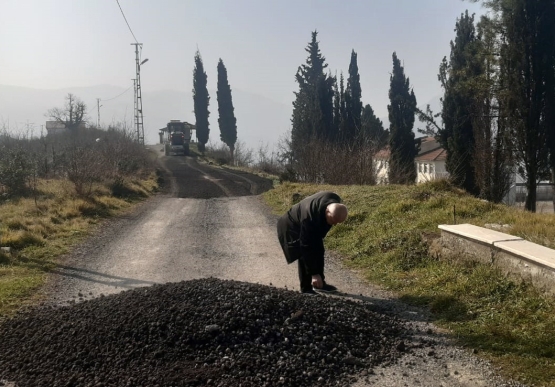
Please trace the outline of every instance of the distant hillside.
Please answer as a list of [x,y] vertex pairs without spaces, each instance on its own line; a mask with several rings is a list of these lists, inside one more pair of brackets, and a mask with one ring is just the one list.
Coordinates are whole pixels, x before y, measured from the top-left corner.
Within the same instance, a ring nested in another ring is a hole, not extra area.
[[[51,107],[62,107],[65,102],[65,96],[71,92],[87,104],[90,123],[97,123],[97,98],[101,98],[100,119],[102,125],[120,122],[126,122],[132,126],[134,121],[133,90],[107,85],[46,90],[0,85],[0,126],[9,127],[12,131],[25,129],[27,123],[35,128],[35,134],[39,134],[41,127],[48,118],[44,115]],[[248,147],[256,149],[262,144],[275,145],[282,134],[290,130],[291,107],[274,101],[263,96],[234,89],[232,93],[238,127],[238,140],[246,143]],[[157,91],[143,91],[143,102],[145,137],[146,143],[156,143],[158,139],[158,130],[172,119],[179,119],[194,123],[192,92],[184,92],[173,90],[161,90]],[[218,110],[215,89],[210,94],[210,141],[219,144]]]
[[[35,128],[35,133],[39,135],[41,126],[48,118],[44,116],[49,108],[64,106],[66,95],[71,92],[83,100],[87,104],[90,123],[97,123],[97,98],[101,99],[100,117],[102,125],[121,122],[126,122],[132,127],[134,121],[133,90],[107,85],[46,90],[0,85],[0,126],[9,127],[13,130],[25,128],[27,122]],[[290,122],[292,107],[279,103],[260,95],[234,89],[232,94],[238,126],[238,138],[250,148],[256,149],[261,145],[275,145],[282,134],[290,130]],[[146,143],[158,143],[158,129],[163,128],[170,119],[178,119],[194,123],[192,91],[160,90],[143,92],[143,106]],[[210,142],[220,144],[216,91],[210,90]],[[436,114],[440,109],[439,96],[428,102]],[[414,131],[426,125],[416,120]],[[381,117],[385,128],[389,127],[388,117]],[[425,109],[426,103],[419,107]]]

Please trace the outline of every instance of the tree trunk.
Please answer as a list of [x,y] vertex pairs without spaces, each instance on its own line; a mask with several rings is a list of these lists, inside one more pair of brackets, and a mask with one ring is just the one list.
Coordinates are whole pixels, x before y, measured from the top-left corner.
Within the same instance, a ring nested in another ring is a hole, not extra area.
[[536,202],[537,194],[536,196],[537,182],[537,177],[535,171],[534,171],[528,175],[528,180],[526,184],[527,192],[525,207],[526,210],[532,212],[536,212]]
[[555,212],[555,167],[552,167],[551,170],[551,176],[552,194],[552,201],[554,210]]

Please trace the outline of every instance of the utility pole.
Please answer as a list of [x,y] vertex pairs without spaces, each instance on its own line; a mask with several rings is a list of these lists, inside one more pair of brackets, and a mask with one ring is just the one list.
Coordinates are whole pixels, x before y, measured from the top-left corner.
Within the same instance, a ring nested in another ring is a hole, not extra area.
[[140,144],[144,145],[144,130],[143,121],[142,100],[142,96],[140,78],[140,64],[141,66],[139,55],[139,45],[142,49],[142,43],[130,43],[135,46],[136,60],[136,79],[134,79],[135,99],[135,123],[137,135],[137,139]]
[[[136,79],[132,79],[133,83],[134,91],[134,107],[135,127],[137,124],[137,92],[136,83]],[[139,138],[137,134],[137,141],[138,139]]]
[[100,105],[100,98],[97,98],[97,115],[98,113],[97,122],[97,128],[100,128],[100,107],[102,107],[102,105]]

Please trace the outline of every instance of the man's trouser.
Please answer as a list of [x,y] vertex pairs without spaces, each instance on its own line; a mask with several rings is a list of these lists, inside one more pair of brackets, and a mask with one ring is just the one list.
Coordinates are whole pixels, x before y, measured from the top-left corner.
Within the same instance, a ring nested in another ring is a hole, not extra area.
[[[278,238],[285,257],[289,264],[298,261],[298,269],[301,291],[305,291],[312,290],[312,274],[308,271],[307,266],[301,255],[300,245],[300,241],[298,240],[298,236],[292,236],[288,228],[287,215],[280,217],[277,224],[277,228]],[[322,257],[315,262],[316,271],[322,278],[322,282],[324,279],[324,258]]]
[[[298,271],[300,283],[301,291],[303,292],[312,290],[312,275],[307,271],[306,266],[304,262],[302,256],[298,261]],[[325,277],[323,273],[324,269],[324,261],[323,256],[321,260],[320,258],[317,263],[317,267],[319,268],[319,273],[323,282]]]

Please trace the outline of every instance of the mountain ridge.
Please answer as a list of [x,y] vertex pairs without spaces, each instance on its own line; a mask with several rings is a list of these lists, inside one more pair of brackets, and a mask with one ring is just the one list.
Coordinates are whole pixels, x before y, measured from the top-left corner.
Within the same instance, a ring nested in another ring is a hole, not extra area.
[[[98,112],[97,98],[100,98],[100,122],[103,127],[124,122],[127,127],[134,127],[134,108],[132,87],[127,88],[111,85],[80,86],[55,89],[43,89],[5,84],[0,84],[0,128],[4,127],[16,132],[33,127],[35,135],[40,135],[41,126],[49,119],[46,115],[48,109],[64,106],[67,93],[72,93],[87,104],[88,121],[92,124],[97,124]],[[238,127],[238,140],[252,150],[267,146],[270,150],[277,145],[281,137],[291,129],[292,105],[288,106],[268,97],[239,89],[232,89],[232,95]],[[143,91],[143,108],[145,132],[145,141],[151,145],[159,141],[158,130],[174,119],[191,122],[195,122],[192,91],[163,88],[153,90]],[[209,142],[217,146],[220,142],[216,90],[211,89],[209,111],[210,133]],[[440,108],[440,95],[428,102],[436,113]],[[414,130],[418,137],[417,129],[425,125],[416,120]],[[381,117],[384,127],[389,127],[388,117]],[[425,109],[426,103],[419,108]]]
[[[30,87],[0,84],[0,125],[12,131],[20,131],[29,127],[34,128],[34,134],[39,136],[41,126],[49,119],[46,115],[48,109],[55,107],[64,107],[66,94],[71,93],[82,100],[87,106],[88,122],[96,125],[98,117],[97,99],[105,95],[106,99],[100,99],[100,122],[102,126],[118,123],[125,123],[129,126],[133,126],[134,107],[132,87],[127,89],[119,86],[107,85],[80,86],[55,89],[38,89]],[[277,144],[281,135],[289,130],[291,111],[286,105],[275,101],[265,96],[234,88],[232,95],[238,127],[238,141],[244,142],[249,148],[256,148],[267,145],[271,147]],[[162,89],[145,91],[143,87],[143,104],[145,135],[145,142],[153,144],[159,140],[158,130],[173,118],[194,123],[192,91],[184,91],[172,89]],[[217,109],[216,90],[208,90],[211,97],[209,108],[210,113],[210,142],[216,144],[220,142]]]

